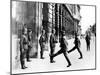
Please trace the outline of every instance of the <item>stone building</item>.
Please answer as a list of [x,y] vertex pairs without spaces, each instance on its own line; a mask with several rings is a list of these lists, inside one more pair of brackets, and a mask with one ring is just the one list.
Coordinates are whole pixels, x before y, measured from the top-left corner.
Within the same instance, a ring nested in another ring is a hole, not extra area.
[[59,25],[62,25],[62,29],[63,27],[66,32],[66,35],[74,35],[74,32],[77,32],[78,28],[78,24],[79,24],[81,18],[80,13],[80,6],[79,5],[71,4],[65,4],[61,5],[62,9],[61,7],[62,12],[61,16],[62,14],[62,24]]
[[68,35],[74,35],[75,32],[78,32],[78,25],[81,19],[80,12],[80,6],[79,5],[71,4],[65,4],[51,3],[43,3],[43,7],[44,5],[43,10],[43,25],[46,31],[50,33],[53,27],[54,29],[55,27],[57,37],[59,37],[61,33],[62,30],[65,30],[66,31],[66,35],[70,36]]
[[80,19],[80,6],[78,5],[70,4],[66,4],[50,3],[35,2],[25,1],[12,1],[12,15],[11,19],[12,17],[11,25],[12,41],[12,61],[13,59],[12,63],[14,63],[12,67],[15,68],[17,68],[19,64],[19,60],[20,56],[19,46],[18,42],[19,43],[21,32],[24,24],[27,24],[27,28],[31,28],[33,32],[32,35],[33,44],[33,48],[30,53],[30,57],[39,57],[39,53],[40,53],[39,49],[39,45],[38,40],[40,36],[42,30],[43,28],[46,32],[47,42],[49,41],[49,38],[53,28],[55,28],[56,32],[56,35],[59,42],[59,39],[61,35],[61,31],[64,30],[66,31],[66,36],[73,35],[74,35],[74,32],[78,30],[78,25],[80,21],[81,17]]

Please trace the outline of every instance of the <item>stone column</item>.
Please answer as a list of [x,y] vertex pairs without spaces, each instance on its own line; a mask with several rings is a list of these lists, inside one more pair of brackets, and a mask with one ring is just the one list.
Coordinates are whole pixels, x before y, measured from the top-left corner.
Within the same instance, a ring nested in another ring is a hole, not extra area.
[[59,4],[57,4],[57,11],[58,9],[57,14],[57,18],[58,16],[57,21],[58,22],[57,25],[58,30],[57,34],[58,32],[57,38],[59,42]]

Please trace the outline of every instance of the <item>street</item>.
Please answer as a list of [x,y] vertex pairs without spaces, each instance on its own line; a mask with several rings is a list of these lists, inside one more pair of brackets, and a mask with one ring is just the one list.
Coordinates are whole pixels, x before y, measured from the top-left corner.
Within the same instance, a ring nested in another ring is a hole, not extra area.
[[[34,58],[31,58],[32,61],[31,62],[27,62],[25,63],[28,68],[27,68],[23,70],[24,69],[20,69],[12,70],[13,75],[14,74],[21,73],[28,73],[41,72],[56,71],[70,70],[74,70],[87,69],[94,69],[95,67],[95,39],[96,38],[92,37],[90,47],[90,51],[87,51],[86,46],[86,41],[83,39],[79,40],[81,41],[81,46],[80,50],[81,50],[83,55],[83,59],[77,59],[80,57],[78,52],[79,51],[75,50],[72,52],[68,54],[67,52],[68,56],[69,60],[70,60],[72,65],[69,67],[67,67],[67,62],[62,53],[61,55],[60,55],[54,58],[54,60],[57,62],[53,63],[50,63],[49,55],[49,51],[45,51],[44,54],[45,59],[36,58],[32,59]],[[73,43],[74,39],[67,40],[68,42],[68,50],[70,50],[74,45]],[[60,49],[59,44],[58,42],[56,45],[55,52],[55,53]]]

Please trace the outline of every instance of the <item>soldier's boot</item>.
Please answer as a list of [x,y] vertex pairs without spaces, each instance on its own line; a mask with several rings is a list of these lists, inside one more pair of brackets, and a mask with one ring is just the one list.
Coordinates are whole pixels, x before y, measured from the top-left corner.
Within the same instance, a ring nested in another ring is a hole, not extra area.
[[82,53],[79,49],[78,51],[80,55],[79,59],[82,59],[83,57]]
[[41,51],[40,54],[40,58],[43,59],[44,59],[43,55],[43,51]]
[[23,61],[21,61],[21,68],[24,69],[28,67],[25,66],[25,62]]
[[68,64],[67,67],[70,67],[71,65],[72,64]]
[[53,59],[53,55],[49,55],[50,57],[50,63],[55,63],[55,61]]
[[29,46],[29,48],[26,55],[27,61],[27,62],[31,62],[29,54],[30,48]]
[[27,62],[31,62],[31,60],[29,58],[29,53],[27,56]]

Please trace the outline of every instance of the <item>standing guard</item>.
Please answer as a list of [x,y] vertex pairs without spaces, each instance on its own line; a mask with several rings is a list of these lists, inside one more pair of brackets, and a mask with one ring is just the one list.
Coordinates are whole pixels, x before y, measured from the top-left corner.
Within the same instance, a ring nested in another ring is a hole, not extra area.
[[87,51],[90,50],[90,38],[91,40],[89,33],[87,33],[85,38],[87,47]]
[[[55,50],[55,45],[57,42],[55,35],[55,28],[54,30],[53,28],[52,33],[50,37],[50,55],[53,55]],[[55,62],[51,57],[50,60],[51,63]]]
[[28,62],[32,61],[28,58],[31,58],[29,56],[32,46],[32,32],[30,28],[28,31],[28,49],[26,53],[26,57]]
[[25,28],[25,29],[22,33],[20,41],[20,56],[21,68],[23,69],[27,68],[25,65],[25,58],[26,52],[28,49],[28,45],[27,32],[27,28]]
[[44,59],[43,55],[45,47],[46,42],[45,31],[46,30],[42,30],[42,35],[40,37],[39,42],[41,50],[40,51],[40,58],[43,59]]

